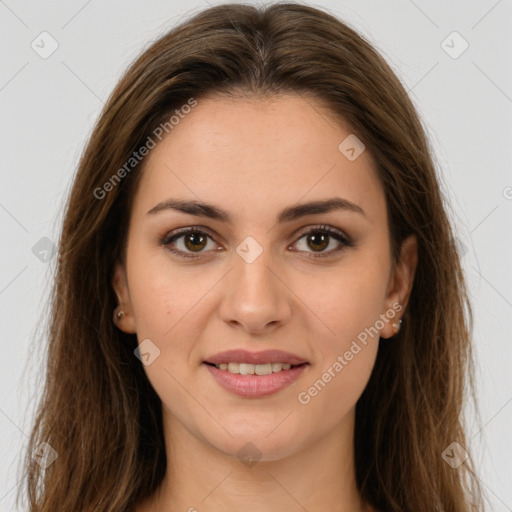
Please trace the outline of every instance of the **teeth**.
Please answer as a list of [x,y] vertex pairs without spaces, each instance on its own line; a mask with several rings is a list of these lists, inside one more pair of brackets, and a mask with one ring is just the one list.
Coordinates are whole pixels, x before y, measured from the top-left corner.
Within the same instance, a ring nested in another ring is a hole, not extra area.
[[268,364],[263,364],[255,365],[255,369],[254,373],[258,375],[267,375],[272,373],[273,372],[271,363],[266,363]]
[[280,372],[282,370],[288,370],[291,368],[291,364],[287,363],[273,363],[257,364],[239,363],[232,362],[228,363],[222,363],[214,365],[221,370],[226,370],[233,374],[250,375],[268,375],[272,373]]
[[239,370],[239,363],[228,363],[228,367],[227,370],[231,373],[240,373]]

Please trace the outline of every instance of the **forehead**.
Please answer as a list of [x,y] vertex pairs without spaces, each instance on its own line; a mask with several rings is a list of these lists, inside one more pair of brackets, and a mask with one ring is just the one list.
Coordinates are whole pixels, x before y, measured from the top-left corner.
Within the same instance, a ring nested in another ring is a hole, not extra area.
[[238,211],[261,215],[294,203],[338,196],[359,204],[371,215],[380,215],[385,207],[383,190],[374,170],[374,163],[368,151],[364,151],[355,159],[351,160],[342,152],[346,138],[354,136],[341,119],[337,123],[331,114],[315,98],[292,94],[263,99],[255,98],[230,98],[215,96],[199,100],[189,113],[180,117],[179,121],[146,158],[139,188],[135,198],[134,209],[148,209],[168,197],[177,197],[231,205],[235,218]]

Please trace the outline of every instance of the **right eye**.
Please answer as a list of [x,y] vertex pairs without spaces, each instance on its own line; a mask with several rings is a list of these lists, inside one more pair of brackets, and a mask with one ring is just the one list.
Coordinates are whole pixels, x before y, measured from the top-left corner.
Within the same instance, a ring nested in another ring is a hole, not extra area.
[[209,249],[219,248],[208,233],[196,227],[188,227],[186,228],[181,228],[166,235],[160,242],[168,248],[168,249],[179,257],[188,258],[197,258],[204,250],[208,245],[208,239],[210,239],[214,246]]

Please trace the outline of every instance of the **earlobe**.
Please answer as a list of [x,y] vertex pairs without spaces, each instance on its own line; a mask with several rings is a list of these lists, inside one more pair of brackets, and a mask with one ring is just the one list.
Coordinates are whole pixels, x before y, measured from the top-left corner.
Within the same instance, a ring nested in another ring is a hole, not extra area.
[[118,262],[115,266],[111,281],[112,286],[117,297],[118,305],[113,312],[113,321],[118,328],[122,331],[129,334],[136,334],[136,326],[131,303],[127,280],[125,271],[122,265]]
[[402,318],[410,297],[413,285],[418,259],[418,247],[416,235],[411,235],[403,241],[401,249],[400,257],[390,281],[386,303],[386,311],[383,313],[392,312],[391,320],[387,322],[381,333],[381,338],[390,338],[399,332],[402,322]]

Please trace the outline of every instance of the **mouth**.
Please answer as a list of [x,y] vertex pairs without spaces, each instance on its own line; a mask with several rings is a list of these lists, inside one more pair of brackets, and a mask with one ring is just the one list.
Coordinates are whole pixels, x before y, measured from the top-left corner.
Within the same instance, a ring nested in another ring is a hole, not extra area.
[[278,350],[268,350],[256,353],[238,349],[216,354],[203,361],[203,365],[220,387],[232,394],[247,398],[258,398],[276,394],[297,380],[310,365],[304,358]]
[[212,366],[222,371],[228,372],[232,374],[245,375],[256,375],[260,376],[269,375],[286,371],[310,364],[306,362],[299,364],[293,365],[289,363],[276,362],[272,363],[270,362],[261,364],[257,364],[233,362],[226,362],[215,364],[216,363],[205,362],[205,364]]
[[[261,398],[276,394],[294,383],[309,367],[309,363],[304,363],[297,365],[291,365],[289,364],[275,372],[260,374],[249,372],[257,370],[250,367],[264,367],[264,372],[269,370],[269,365],[265,364],[261,365],[255,365],[234,363],[223,363],[228,365],[227,369],[220,369],[221,363],[217,364],[205,363],[203,365],[216,383],[225,391],[243,398]],[[234,373],[229,371],[230,364],[234,370],[238,365],[238,372]],[[276,368],[284,366],[280,363],[272,363],[276,364]],[[239,372],[248,370],[245,374]]]
[[230,367],[234,373],[238,373],[235,364],[249,366],[242,366],[243,370],[251,369],[251,365],[256,366],[265,366],[268,370],[268,364],[278,364],[285,365],[286,370],[290,368],[286,365],[297,366],[308,362],[306,359],[291,353],[275,349],[271,349],[258,352],[253,352],[242,349],[233,349],[227,351],[221,352],[208,357],[204,362],[208,364],[219,365],[227,365],[229,366],[221,368],[229,371]]

